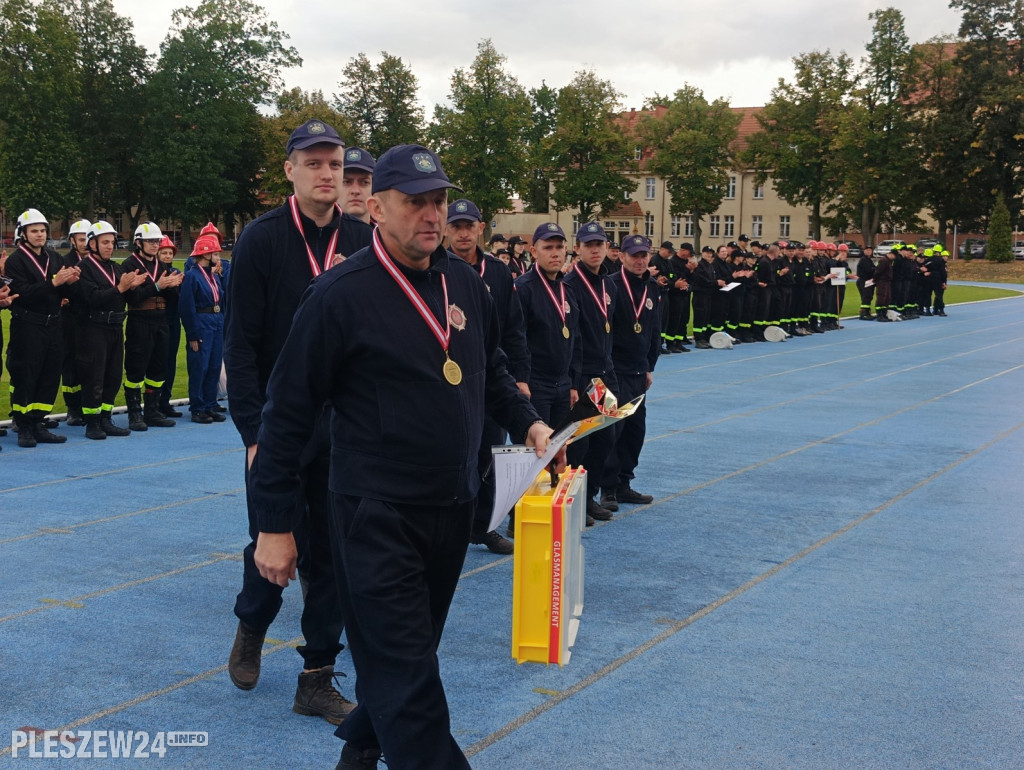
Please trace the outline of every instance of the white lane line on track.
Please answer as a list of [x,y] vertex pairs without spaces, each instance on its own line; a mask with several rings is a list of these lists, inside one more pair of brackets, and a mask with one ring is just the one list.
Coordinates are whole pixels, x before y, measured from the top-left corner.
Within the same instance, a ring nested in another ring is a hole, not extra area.
[[472,757],[613,673],[620,668],[751,589],[805,558],[822,547],[832,542],[963,463],[989,449],[1023,427],[1024,423],[1018,423],[975,450],[962,456],[847,524],[727,593],[686,618],[674,623],[661,633],[617,658],[565,690],[549,698],[492,733],[468,747],[465,752],[466,757]]

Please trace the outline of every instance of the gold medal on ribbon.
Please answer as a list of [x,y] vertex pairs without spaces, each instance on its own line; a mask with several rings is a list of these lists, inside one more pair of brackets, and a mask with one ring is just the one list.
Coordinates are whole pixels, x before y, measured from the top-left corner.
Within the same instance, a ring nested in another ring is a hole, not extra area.
[[636,322],[634,325],[633,329],[635,333],[640,334],[642,331],[642,327],[640,323]]
[[220,308],[219,304],[215,304],[213,307],[214,314],[215,313],[220,313]]
[[462,380],[462,374],[461,369],[457,363],[448,358],[447,357],[443,367],[443,374],[448,383],[454,386],[456,386],[460,384]]
[[610,333],[611,330],[610,323],[606,321],[605,327],[606,333]]
[[570,332],[567,326],[563,325],[562,330],[562,334],[565,339],[569,339],[570,337]]

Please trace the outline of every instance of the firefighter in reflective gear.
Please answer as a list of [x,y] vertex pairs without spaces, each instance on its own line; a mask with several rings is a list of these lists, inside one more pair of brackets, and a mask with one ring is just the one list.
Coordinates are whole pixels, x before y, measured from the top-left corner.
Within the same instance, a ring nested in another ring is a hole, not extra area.
[[177,292],[183,276],[170,274],[167,267],[157,257],[163,235],[156,223],[141,223],[135,231],[133,254],[121,263],[125,272],[137,272],[145,276],[144,282],[127,293],[128,316],[125,332],[125,360],[124,389],[129,418],[129,429],[144,432],[149,427],[173,427],[176,423],[159,411],[160,390],[166,378],[168,331],[165,316],[168,295]]
[[39,443],[64,443],[67,437],[51,433],[44,424],[44,418],[52,410],[59,386],[63,349],[63,340],[60,319],[61,304],[71,285],[79,280],[79,269],[63,266],[60,256],[45,247],[49,232],[47,220],[37,209],[29,209],[18,216],[15,232],[15,249],[5,264],[6,276],[11,279],[10,292],[19,296],[11,306],[10,338],[7,353],[7,366],[11,382],[11,406],[19,434],[18,443],[20,447],[34,447]]
[[103,220],[92,224],[87,237],[88,254],[81,264],[81,276],[74,299],[75,304],[81,302],[84,321],[78,332],[76,360],[82,383],[82,411],[86,421],[86,438],[100,441],[108,436],[128,436],[130,431],[114,424],[111,418],[114,401],[121,385],[124,358],[123,331],[127,293],[146,281],[146,276],[138,272],[125,272],[121,265],[111,260],[117,235],[113,227]]
[[[64,299],[61,312],[61,320],[64,347],[61,377],[62,381],[61,390],[67,410],[67,419],[66,424],[70,427],[85,425],[81,410],[81,385],[76,362],[77,330],[81,323],[81,316],[77,314],[75,305],[72,301],[72,296]],[[86,241],[91,222],[85,219],[74,221],[67,234],[72,248],[63,256],[63,264],[68,267],[78,267],[87,254]]]

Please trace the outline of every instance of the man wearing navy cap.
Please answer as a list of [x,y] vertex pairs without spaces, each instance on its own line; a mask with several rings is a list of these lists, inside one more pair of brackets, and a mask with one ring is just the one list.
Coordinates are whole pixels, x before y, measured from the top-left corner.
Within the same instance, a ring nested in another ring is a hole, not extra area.
[[364,149],[357,147],[352,147],[345,150],[344,168],[340,203],[342,211],[368,224],[372,224],[366,205],[371,189],[372,176],[375,164],[375,160],[371,154]]
[[[501,331],[501,348],[508,357],[508,368],[521,391],[529,398],[530,356],[527,346],[521,305],[514,293],[513,279],[508,267],[498,258],[485,254],[478,244],[484,225],[480,211],[474,202],[464,199],[458,199],[449,205],[445,233],[450,252],[470,264],[484,281],[497,308]],[[472,543],[485,545],[492,553],[509,554],[513,552],[513,544],[494,530],[488,531],[495,491],[492,463],[492,446],[505,444],[506,432],[489,417],[485,421],[477,466],[481,474],[481,484],[471,538]]]
[[[271,371],[280,353],[301,298],[311,280],[330,268],[338,255],[352,254],[370,243],[372,228],[341,211],[337,202],[341,190],[345,145],[331,125],[311,119],[294,130],[287,143],[284,170],[295,191],[285,203],[246,226],[233,251],[233,266],[225,324],[224,357],[232,419],[248,452],[245,466],[250,542],[243,552],[243,584],[234,608],[239,623],[229,661],[229,678],[241,689],[250,690],[257,685],[265,633],[281,607],[283,586],[267,580],[254,563],[259,525],[251,493],[252,470]],[[301,624],[305,644],[297,648],[305,661],[292,709],[301,714],[322,716],[337,725],[353,707],[331,685],[343,624],[328,541],[329,410],[320,405],[310,415],[320,415],[309,441],[295,450],[303,495],[287,528],[299,548],[299,571],[304,584]]]
[[509,375],[500,343],[500,321],[484,281],[467,263],[448,254],[442,245],[450,183],[433,151],[418,145],[399,145],[378,158],[367,208],[377,225],[371,244],[313,282],[304,296],[270,380],[254,469],[253,493],[260,531],[255,559],[263,577],[282,587],[295,577],[296,549],[291,534],[302,493],[298,456],[315,428],[317,413],[326,402],[334,409],[331,424],[331,546],[349,643],[357,675],[358,705],[335,732],[346,741],[337,768],[375,768],[383,751],[391,768],[469,768],[450,730],[449,712],[436,652],[466,552],[479,480],[477,457],[485,414],[491,414],[515,439],[544,451],[551,433]]

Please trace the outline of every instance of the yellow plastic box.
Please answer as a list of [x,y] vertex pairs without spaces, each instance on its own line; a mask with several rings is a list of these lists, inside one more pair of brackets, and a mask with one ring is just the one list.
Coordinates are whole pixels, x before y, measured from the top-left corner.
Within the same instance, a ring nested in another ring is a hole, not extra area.
[[512,656],[518,663],[529,662],[564,665],[569,662],[583,607],[583,560],[582,532],[585,524],[586,488],[586,470],[568,468],[553,489],[550,484],[550,475],[544,471],[516,505],[512,637]]

